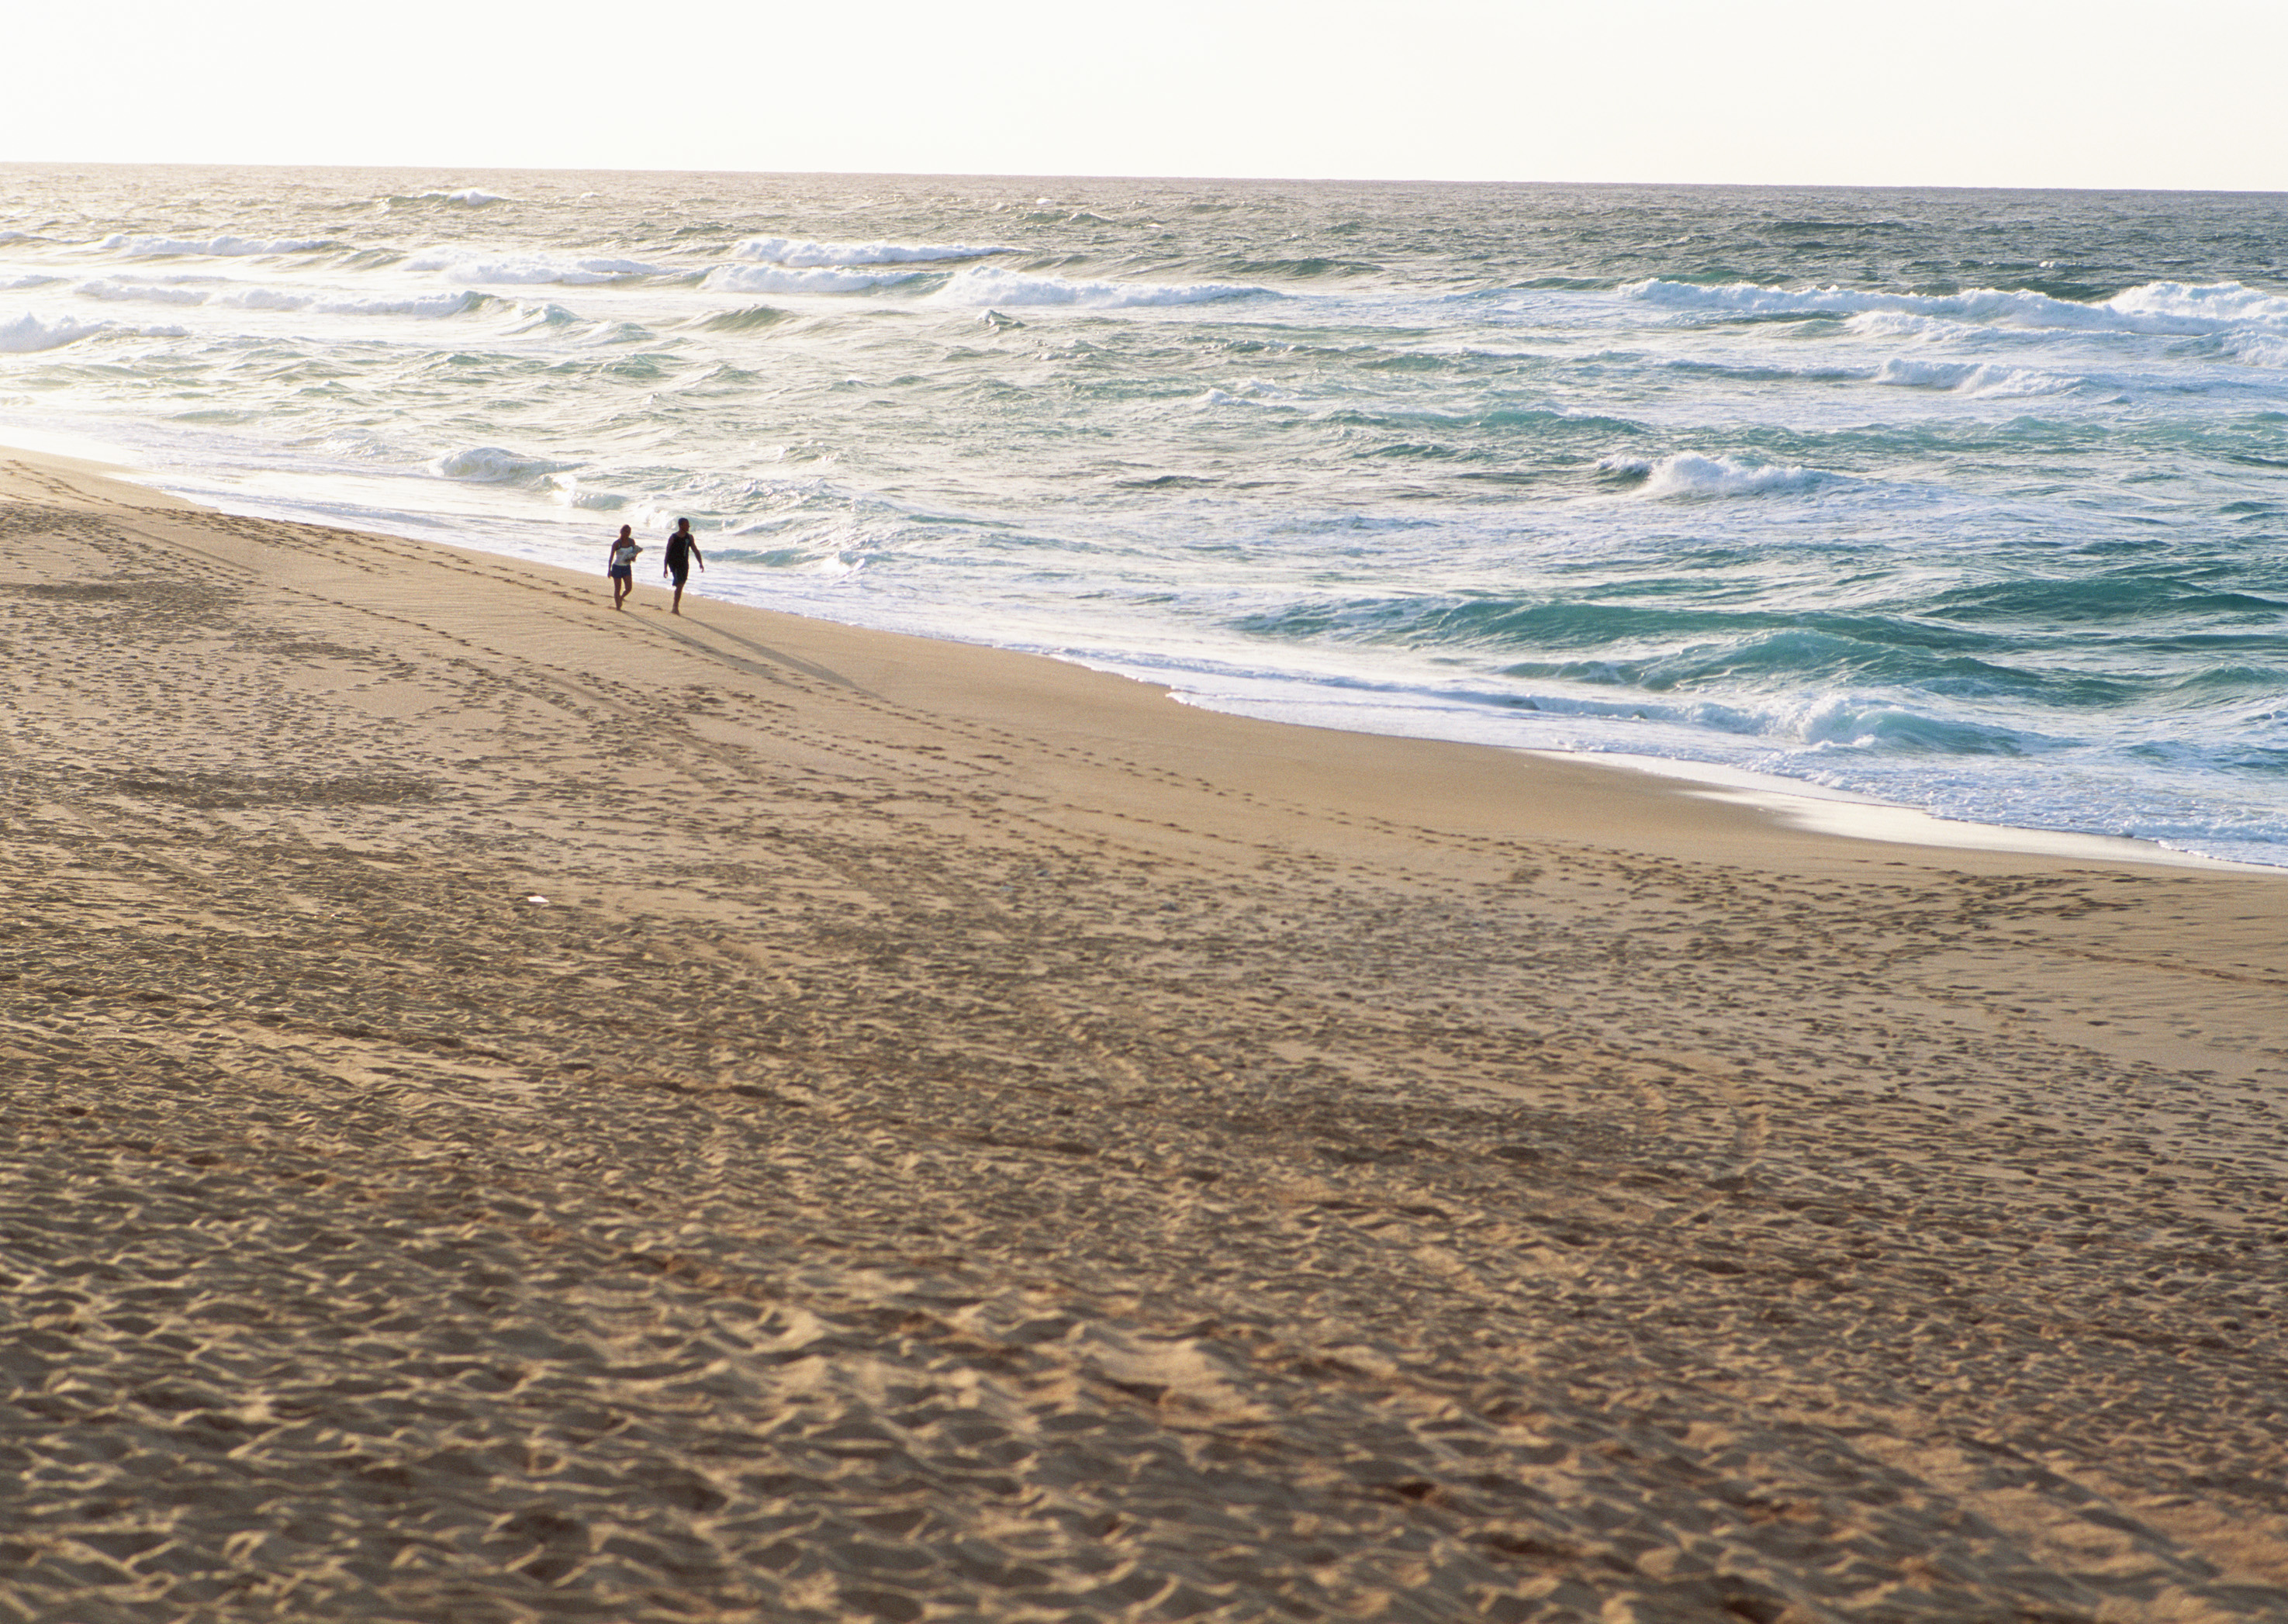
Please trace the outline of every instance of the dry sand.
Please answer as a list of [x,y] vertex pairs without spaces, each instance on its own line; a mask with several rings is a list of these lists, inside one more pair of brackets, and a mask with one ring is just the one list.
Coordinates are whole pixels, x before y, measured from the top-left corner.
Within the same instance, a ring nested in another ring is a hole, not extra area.
[[2276,878],[1837,840],[1593,766],[1235,721],[1056,663],[690,601],[679,622],[648,580],[624,614],[593,578],[379,537],[202,513],[52,460],[0,470],[7,891],[0,928],[0,1620],[2288,1620],[2288,884]]

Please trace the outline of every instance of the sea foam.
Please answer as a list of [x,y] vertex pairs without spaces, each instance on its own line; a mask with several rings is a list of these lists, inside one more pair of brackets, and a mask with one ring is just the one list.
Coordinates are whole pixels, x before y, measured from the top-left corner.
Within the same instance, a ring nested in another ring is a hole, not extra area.
[[0,321],[0,353],[25,353],[56,348],[105,329],[108,323],[78,321],[68,319],[49,321],[28,312],[11,320]]
[[2288,330],[2288,297],[2264,293],[2233,281],[2197,285],[2162,281],[2134,287],[2106,301],[2103,307],[2125,313],[2221,324],[2260,324]]
[[2288,331],[2288,297],[2268,295],[2235,282],[2195,285],[2174,282],[2143,283],[2101,301],[2086,303],[2061,299],[2035,290],[1975,289],[1942,296],[1879,292],[1834,286],[1788,289],[1746,283],[1703,285],[1653,278],[1622,285],[1621,296],[1691,314],[1717,316],[1858,315],[1878,312],[2033,328],[2202,334],[2252,324]]
[[226,235],[199,239],[185,239],[168,236],[115,234],[103,238],[96,246],[130,257],[248,257],[284,255],[314,251],[337,246],[330,240],[314,238],[278,239],[257,239]]
[[1616,456],[1599,463],[1601,471],[1641,479],[1633,494],[1646,499],[1702,499],[1811,490],[1833,480],[1836,476],[1799,466],[1744,463],[1727,456],[1710,456],[1688,451],[1649,461]]
[[82,297],[116,302],[144,302],[179,305],[203,305],[254,311],[303,312],[328,315],[401,315],[432,318],[460,314],[487,301],[487,296],[473,291],[403,296],[359,296],[336,292],[299,292],[261,285],[205,290],[179,285],[127,282],[111,279],[95,279],[75,284],[71,291]]
[[115,301],[148,302],[187,305],[204,304],[210,297],[205,291],[177,285],[123,282],[110,279],[92,279],[74,285],[72,292],[82,297]]
[[266,287],[250,287],[213,295],[210,302],[218,306],[254,310],[312,313],[323,315],[446,317],[465,313],[488,302],[488,296],[472,290],[400,297],[301,293]]
[[2288,336],[2247,335],[2236,335],[2227,340],[2224,348],[2236,360],[2246,365],[2276,368],[2288,368]]
[[117,335],[155,337],[186,337],[186,329],[177,325],[131,325],[106,321],[85,322],[68,318],[49,321],[29,312],[11,320],[0,321],[0,353],[28,353],[56,348],[97,335]]
[[576,466],[572,463],[524,456],[497,447],[474,447],[445,455],[430,463],[431,471],[447,479],[486,484],[551,485],[551,477]]
[[399,203],[433,203],[475,209],[509,201],[504,197],[475,188],[465,188],[449,192],[433,191],[410,194],[398,194],[384,200],[384,208]]
[[420,251],[404,261],[404,270],[435,273],[452,281],[479,285],[597,284],[666,273],[662,266],[638,260],[610,257],[560,257],[543,255],[474,256],[455,249],[440,248]]
[[1250,297],[1278,297],[1269,289],[1255,285],[1223,283],[1166,284],[1071,279],[1018,272],[999,266],[968,266],[954,273],[946,285],[929,297],[938,301],[973,306],[1082,306],[1102,309],[1184,305]]
[[703,289],[744,293],[818,294],[860,292],[910,280],[917,273],[910,271],[870,272],[825,267],[796,268],[759,265],[719,265],[708,273],[700,284]]
[[882,242],[828,242],[776,237],[742,240],[732,250],[733,257],[793,267],[854,266],[931,263],[973,259],[1013,250],[1000,246],[960,244],[907,244]]
[[2032,368],[1893,357],[1877,368],[1871,380],[1879,384],[1938,390],[1970,395],[2007,398],[2055,393],[2073,388],[2076,381]]

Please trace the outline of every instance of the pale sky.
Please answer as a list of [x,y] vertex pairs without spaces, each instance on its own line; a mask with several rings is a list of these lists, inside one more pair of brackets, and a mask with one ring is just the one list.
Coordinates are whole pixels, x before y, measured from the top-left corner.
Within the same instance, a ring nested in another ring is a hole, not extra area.
[[1256,0],[1009,0],[984,6],[956,0],[671,0],[647,5],[620,0],[401,0],[350,7],[291,0],[118,0],[100,9],[27,4],[12,8],[0,133],[1,160],[1024,174],[2288,189],[2281,79],[2288,63],[2288,0],[2227,0],[2205,5],[1995,0],[1873,6],[1841,0],[1741,0],[1736,4],[1426,0],[1420,4],[1267,4]]

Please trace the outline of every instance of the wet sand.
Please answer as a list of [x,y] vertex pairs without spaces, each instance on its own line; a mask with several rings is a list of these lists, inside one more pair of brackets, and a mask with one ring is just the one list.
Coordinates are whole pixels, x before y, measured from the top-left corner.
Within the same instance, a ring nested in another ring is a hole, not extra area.
[[0,464],[7,895],[0,953],[0,1620],[2138,1620],[2288,1619],[2288,883],[2268,876],[1844,840],[1593,765],[1243,722],[1056,663],[694,601],[674,620],[650,579],[616,615],[603,581],[403,541],[200,512],[59,461]]

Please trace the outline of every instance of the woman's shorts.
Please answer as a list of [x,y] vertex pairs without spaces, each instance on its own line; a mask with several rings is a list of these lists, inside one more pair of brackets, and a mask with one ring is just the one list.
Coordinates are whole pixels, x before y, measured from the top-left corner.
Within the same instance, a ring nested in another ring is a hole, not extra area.
[[609,578],[616,580],[632,580],[632,566],[609,566],[608,572]]

